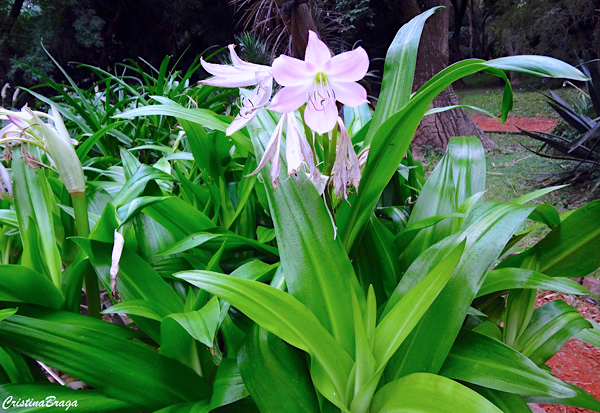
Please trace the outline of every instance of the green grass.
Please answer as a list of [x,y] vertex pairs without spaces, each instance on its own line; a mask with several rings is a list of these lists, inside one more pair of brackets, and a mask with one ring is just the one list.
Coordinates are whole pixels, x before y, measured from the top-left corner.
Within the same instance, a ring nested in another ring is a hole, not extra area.
[[[494,87],[490,88],[456,88],[455,91],[459,97],[461,104],[473,106],[486,110],[492,113],[499,114],[501,108],[503,91],[502,87]],[[521,117],[545,116],[550,117],[556,117],[557,115],[546,102],[545,98],[540,92],[514,89],[514,101],[512,114]],[[569,103],[580,93],[577,90],[571,87],[552,90]]]

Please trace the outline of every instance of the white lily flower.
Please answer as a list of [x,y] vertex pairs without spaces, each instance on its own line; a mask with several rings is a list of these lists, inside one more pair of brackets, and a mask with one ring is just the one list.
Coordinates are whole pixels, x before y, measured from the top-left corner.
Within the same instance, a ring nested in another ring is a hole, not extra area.
[[242,99],[239,113],[226,130],[228,136],[247,125],[257,114],[259,110],[269,103],[272,94],[273,78],[270,66],[266,66],[247,62],[239,58],[234,49],[234,44],[228,46],[232,62],[232,65],[225,65],[209,63],[201,59],[202,67],[208,72],[214,76],[198,83],[218,87],[227,87],[229,88],[240,87],[257,86],[248,97]]
[[258,171],[265,167],[269,160],[272,161],[270,173],[270,177],[272,185],[276,189],[279,182],[279,177],[281,166],[280,152],[284,123],[286,124],[286,159],[288,171],[288,175],[293,175],[297,174],[304,164],[307,167],[310,179],[317,184],[322,181],[320,172],[315,165],[313,152],[305,137],[301,133],[294,113],[287,113],[282,115],[265,149],[265,151],[257,168],[249,176],[258,173]]
[[332,172],[334,189],[335,193],[338,198],[344,197],[347,201],[348,187],[353,186],[357,191],[358,189],[361,177],[361,173],[359,160],[353,148],[352,142],[341,118],[338,117],[337,121],[340,133],[339,136],[335,164]]
[[369,61],[366,51],[361,47],[332,57],[328,48],[313,31],[309,31],[309,38],[304,61],[284,55],[277,58],[273,63],[272,69],[275,81],[285,87],[274,96],[268,109],[282,113],[292,112],[308,102],[304,114],[305,122],[311,129],[320,134],[327,133],[334,128],[338,114],[336,100],[350,107],[356,107],[367,102],[366,90],[356,82],[364,77],[368,69]]

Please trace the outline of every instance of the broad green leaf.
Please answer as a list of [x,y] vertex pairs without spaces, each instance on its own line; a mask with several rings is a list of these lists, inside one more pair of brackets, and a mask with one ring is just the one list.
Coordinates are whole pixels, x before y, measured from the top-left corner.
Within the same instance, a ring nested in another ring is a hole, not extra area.
[[374,288],[378,302],[385,302],[392,293],[396,286],[401,276],[399,270],[398,253],[394,241],[394,236],[374,215],[366,228],[361,241],[361,248],[358,248],[354,254],[352,262],[365,297],[370,286]]
[[528,403],[538,403],[557,404],[580,407],[591,410],[596,412],[600,412],[600,402],[584,390],[574,385],[568,383],[564,383],[577,393],[576,397],[568,398],[540,397],[530,396],[523,396]]
[[17,311],[17,309],[8,308],[0,310],[0,321],[16,313]]
[[471,383],[481,386],[511,393],[536,396],[569,397],[575,397],[575,392],[564,383],[543,370],[525,356],[499,341],[469,330],[463,329],[458,336],[439,373],[440,375],[457,380]]
[[64,303],[64,299],[61,293],[49,279],[33,270],[21,265],[0,265],[0,301],[17,302],[21,302],[35,304],[49,307],[55,309],[61,308]]
[[557,277],[553,278],[541,273],[532,270],[517,268],[500,268],[489,272],[478,292],[476,297],[480,297],[484,295],[506,290],[526,288],[527,289],[538,289],[558,291],[563,293],[580,295],[591,294],[591,292],[576,282],[568,278]]
[[517,342],[515,348],[528,357],[535,363],[540,366],[544,365],[549,359],[557,353],[568,340],[583,329],[589,328],[590,323],[581,316],[579,312],[561,300],[555,300],[544,305],[536,309],[533,313],[530,321],[526,329]]
[[438,264],[428,272],[424,279],[399,300],[382,319],[375,329],[373,353],[378,365],[384,365],[398,348],[445,286],[462,257],[465,250],[466,241],[463,240]]
[[210,246],[211,249],[215,248],[215,241],[220,245],[225,242],[228,249],[231,248],[235,249],[240,248],[252,248],[269,254],[278,257],[278,249],[274,247],[264,244],[252,239],[240,236],[231,232],[219,233],[202,232],[192,234],[171,245],[157,254],[158,255],[177,254],[202,245]]
[[428,249],[415,260],[404,276],[387,304],[384,313],[415,286],[432,267],[439,263],[455,244],[456,240],[466,237],[466,245],[464,254],[453,276],[440,294],[388,364],[386,375],[391,380],[418,371],[428,371],[436,374],[442,365],[462,325],[474,298],[491,266],[498,258],[506,243],[534,208],[512,204],[486,202],[473,210],[458,233],[445,239]]
[[[204,126],[224,132],[229,125],[218,118],[215,113],[209,110],[200,108],[192,109],[185,108],[167,98],[156,96],[151,96],[151,98],[159,102],[159,104],[141,107],[127,111],[117,116],[119,118],[132,119],[139,116],[160,115],[172,116],[181,119],[200,124]],[[231,138],[242,148],[253,154],[254,149],[248,138],[242,133],[238,131],[232,134]]]
[[0,212],[0,222],[2,225],[6,225],[11,227],[14,228],[18,228],[18,221],[16,212],[14,210],[6,209],[1,209]]
[[203,213],[179,198],[175,197],[169,197],[164,200],[145,207],[143,212],[162,225],[174,235],[176,239],[181,239],[191,234],[204,231],[215,227],[215,224]]
[[[437,265],[430,271],[422,281],[407,294],[386,314],[375,328],[372,340],[372,353],[376,369],[368,380],[363,380],[364,384],[356,394],[350,409],[355,412],[366,412],[388,361],[400,346],[444,287],[452,275],[464,251],[465,241],[463,240]],[[357,356],[357,371],[358,367],[358,354]]]
[[309,309],[294,297],[277,289],[264,284],[223,274],[200,271],[190,271],[177,274],[177,276],[225,300],[237,308],[257,323],[290,344],[307,352],[311,355],[313,380],[316,371],[324,373],[332,383],[331,393],[326,393],[323,388],[319,389],[323,395],[329,399],[338,399],[345,400],[345,386],[353,362],[351,358],[334,339]]
[[517,394],[504,392],[475,385],[466,384],[472,389],[483,396],[490,401],[497,407],[506,413],[531,413],[532,411],[523,397]]
[[600,246],[600,226],[596,224],[600,221],[600,200],[596,200],[585,205],[575,211],[562,221],[560,225],[554,229],[544,238],[535,245],[524,252],[511,257],[502,262],[498,267],[520,267],[526,261],[527,267],[552,277],[566,277],[573,278],[585,276],[600,266],[600,254],[596,254]]
[[591,320],[587,320],[592,324],[592,328],[586,328],[581,331],[575,335],[575,337],[590,344],[597,346],[595,347],[600,347],[600,324]]
[[58,289],[61,284],[61,259],[56,240],[54,226],[53,209],[56,203],[43,168],[32,169],[24,163],[20,148],[13,148],[12,173],[16,212],[24,250],[22,260],[22,264],[34,269],[43,268],[43,271]]
[[119,313],[131,315],[135,315],[152,319],[160,322],[171,313],[169,310],[159,303],[148,300],[126,300],[128,301],[119,302],[101,312],[104,314],[114,314]]
[[[408,223],[409,227],[422,220],[437,216],[456,213],[459,206],[474,195],[485,190],[485,154],[479,138],[474,137],[450,138],[446,153],[422,188],[417,201],[411,213]],[[455,227],[453,219],[446,219],[419,232],[414,239],[401,253],[400,259],[402,264],[401,268],[406,269],[424,250],[452,233]]]
[[524,204],[530,201],[546,194],[565,187],[569,185],[558,185],[540,189],[527,194],[512,202],[519,204]]
[[168,317],[180,324],[193,338],[199,341],[208,347],[212,347],[216,332],[219,325],[220,308],[218,299],[214,296],[201,310],[182,313],[178,313],[170,314]]
[[370,412],[375,413],[409,412],[414,413],[483,413],[503,413],[499,409],[486,399],[470,389],[456,382],[441,376],[425,373],[414,373],[394,381],[382,387],[375,395],[371,404]]
[[[510,70],[550,77],[580,79],[584,76],[580,71],[565,63],[552,58],[542,57],[515,56],[486,62],[482,60],[472,59],[453,64],[436,75],[422,86],[400,110],[386,119],[377,130],[372,142],[368,159],[363,171],[358,195],[349,197],[349,205],[343,204],[338,212],[337,222],[340,230],[340,237],[347,250],[353,250],[356,242],[363,230],[383,190],[395,172],[410,144],[410,140],[428,107],[435,97],[455,81],[465,76],[484,70],[503,78],[508,86],[508,79],[501,70]],[[511,89],[507,86],[503,103],[502,114],[504,120],[512,105]]]
[[173,180],[172,176],[160,170],[147,165],[141,165],[131,177],[127,181],[115,198],[112,203],[118,208],[132,201],[140,195],[150,180]]
[[435,7],[415,17],[403,26],[397,33],[389,47],[386,56],[379,100],[364,142],[365,147],[370,144],[378,129],[384,121],[403,107],[409,100],[412,91],[414,75],[417,57],[417,52],[423,28],[426,21],[439,7]]
[[9,348],[4,348],[0,347],[0,374],[6,374],[7,378],[6,382],[1,382],[0,384],[11,383],[34,383],[34,378],[29,366],[22,355]]
[[[354,356],[354,339],[353,324],[345,321],[351,306],[351,294],[360,288],[348,255],[335,232],[329,212],[314,186],[302,176],[299,183],[293,178],[279,184],[276,192],[270,184],[269,170],[265,167],[261,172],[268,199],[277,238],[277,243],[285,276],[288,291],[311,311],[325,328],[350,356]],[[275,128],[275,122],[270,112],[262,111],[250,124],[248,128],[253,140],[257,156],[263,152],[270,138],[269,132]],[[364,296],[361,292],[358,296],[361,307],[364,302]],[[282,170],[286,169],[284,160],[282,157]],[[282,146],[281,152],[282,156],[285,152]]]
[[248,396],[249,394],[245,387],[236,359],[224,358],[219,367],[215,381],[213,385],[213,393],[211,399],[210,405],[212,409],[233,403]]
[[211,410],[209,399],[204,401],[195,402],[188,403],[184,403],[171,406],[158,410],[153,413],[209,413]]
[[[161,277],[153,270],[151,266],[126,247],[123,250],[119,264],[119,274],[117,284],[119,295],[125,300],[148,300],[160,304],[172,312],[181,312],[183,308],[183,303],[177,295]],[[92,240],[76,239],[77,243],[86,251],[101,281],[109,292],[111,286],[109,271],[111,264],[112,245]]]
[[[160,408],[171,404],[199,400],[210,396],[210,386],[186,366],[158,354],[151,350],[132,341],[105,333],[95,328],[96,323],[90,322],[90,317],[78,316],[76,324],[67,324],[36,319],[17,315],[13,315],[0,323],[0,342],[34,359],[39,360],[57,369],[82,380],[107,396],[130,403],[144,410]],[[110,376],[112,380],[105,380]]]
[[[3,408],[13,413],[39,412],[58,413],[73,411],[84,413],[134,413],[138,411],[134,405],[107,396],[96,390],[74,390],[66,386],[48,383],[36,383],[34,384],[7,384],[0,386],[0,398],[3,402]],[[26,407],[11,407],[12,402],[23,402],[31,399],[31,403],[38,406]]]
[[265,329],[255,324],[249,332],[238,354],[238,362],[245,385],[261,412],[268,413],[278,413],[282,412],[297,413],[312,413],[320,411],[316,394],[310,378],[306,361],[294,348],[285,343],[279,338]]

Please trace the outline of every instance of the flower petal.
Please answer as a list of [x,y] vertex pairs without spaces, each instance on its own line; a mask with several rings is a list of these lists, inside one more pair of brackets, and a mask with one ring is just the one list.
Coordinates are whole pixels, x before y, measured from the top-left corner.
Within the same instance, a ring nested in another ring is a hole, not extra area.
[[304,61],[285,55],[281,55],[273,61],[272,68],[272,72],[275,79],[281,86],[296,86],[306,84],[311,84],[316,73],[313,67]]
[[[262,68],[242,69],[229,65],[225,65],[209,63],[201,59],[201,63],[203,68],[214,77],[200,81],[199,83],[219,87],[242,87],[255,85],[258,83],[257,78],[262,78],[270,76],[269,68],[261,69]],[[264,72],[264,75],[259,75],[258,72]]]
[[336,100],[347,106],[352,107],[357,107],[364,103],[367,103],[367,95],[366,91],[363,86],[355,82],[337,82],[331,81],[330,84],[331,87],[334,92]]
[[295,111],[307,101],[309,91],[312,85],[301,85],[297,86],[291,86],[285,87],[274,96],[268,108],[270,110],[282,113],[287,113]]
[[331,58],[331,53],[329,49],[325,43],[321,41],[316,33],[312,31],[309,31],[309,38],[305,53],[305,61],[315,66],[317,72],[322,71],[325,65]]
[[334,99],[330,98],[323,102],[318,110],[313,104],[308,104],[305,110],[304,119],[307,126],[318,134],[323,134],[329,132],[334,128],[338,114],[337,107]]
[[301,139],[305,139],[300,135],[300,131],[295,123],[295,116],[293,112],[283,115],[287,118],[286,139],[286,158],[289,176],[298,172],[302,166],[304,159],[301,146]]
[[324,73],[333,81],[355,82],[362,79],[367,72],[369,65],[369,59],[365,50],[361,47],[347,52],[342,53],[331,58],[324,66]]

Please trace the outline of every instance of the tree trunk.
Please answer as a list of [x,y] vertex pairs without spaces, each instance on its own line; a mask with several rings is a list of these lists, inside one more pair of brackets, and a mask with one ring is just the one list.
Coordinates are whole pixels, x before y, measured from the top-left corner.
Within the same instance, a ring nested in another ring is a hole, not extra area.
[[[429,19],[425,25],[419,48],[414,84],[414,91],[436,74],[447,66],[449,58],[448,33],[448,10],[451,0],[430,0],[428,6],[442,5],[447,8],[439,10]],[[462,109],[455,109],[435,114],[424,117],[413,139],[413,145],[418,146],[429,145],[433,147],[446,147],[449,139],[455,136],[478,136],[485,148],[496,147],[495,143],[489,139],[467,113]],[[459,100],[452,87],[450,86],[434,99],[432,107],[441,107],[459,104]]]
[[13,4],[9,13],[8,16],[4,17],[0,20],[0,77],[5,83],[7,80],[7,75],[10,65],[10,59],[13,52],[10,42],[11,31],[17,20],[25,0],[16,0]]
[[303,0],[275,0],[278,7],[283,10],[285,7],[287,11],[283,13],[284,17],[284,22],[291,39],[292,55],[297,58],[303,59],[308,41],[308,31],[311,30],[318,34],[318,32],[309,1]]

